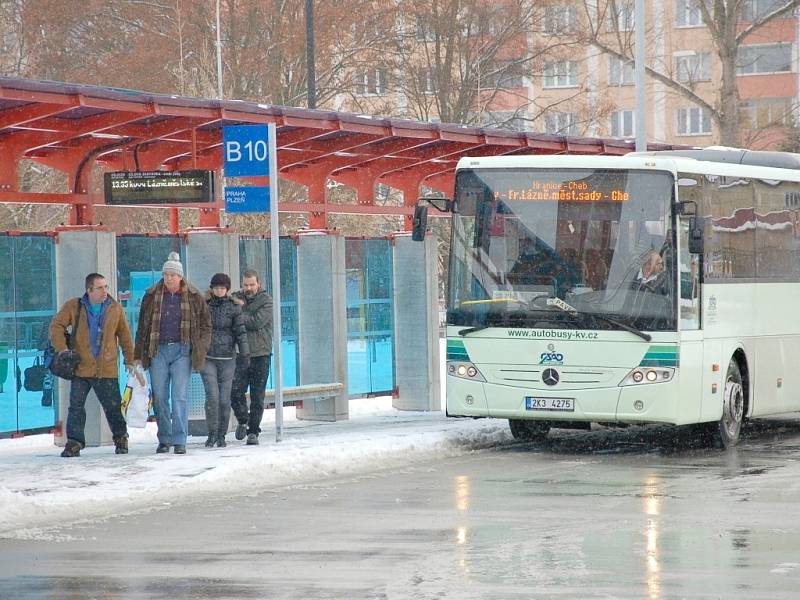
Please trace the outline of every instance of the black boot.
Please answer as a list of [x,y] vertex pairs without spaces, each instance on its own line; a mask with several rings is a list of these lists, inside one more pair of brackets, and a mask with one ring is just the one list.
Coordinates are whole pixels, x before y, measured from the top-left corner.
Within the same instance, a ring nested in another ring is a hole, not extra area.
[[216,442],[216,435],[211,433],[209,433],[207,439],[205,443],[205,447],[209,448],[214,447],[214,446]]
[[115,454],[128,454],[128,439],[127,435],[123,437],[114,438],[115,450]]
[[64,457],[80,457],[81,444],[73,440],[67,440],[64,449],[59,456]]

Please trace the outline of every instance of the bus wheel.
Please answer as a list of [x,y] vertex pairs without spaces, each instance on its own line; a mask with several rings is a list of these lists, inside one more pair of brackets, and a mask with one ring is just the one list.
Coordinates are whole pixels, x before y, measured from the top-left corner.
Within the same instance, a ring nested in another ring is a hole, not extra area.
[[722,416],[719,422],[710,424],[711,441],[716,447],[729,448],[735,446],[738,442],[744,417],[745,392],[741,373],[737,362],[731,358],[727,371],[723,393],[723,407]]
[[543,441],[548,435],[550,427],[549,423],[541,421],[537,421],[513,419],[509,419],[509,424],[512,435],[515,439],[525,441]]

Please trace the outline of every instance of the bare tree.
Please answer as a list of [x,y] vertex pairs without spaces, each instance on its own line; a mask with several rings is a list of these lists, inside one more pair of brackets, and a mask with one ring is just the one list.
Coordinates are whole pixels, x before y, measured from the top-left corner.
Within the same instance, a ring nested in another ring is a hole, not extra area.
[[[719,85],[714,88],[713,97],[708,97],[698,92],[692,81],[678,76],[670,65],[650,64],[646,66],[647,75],[706,111],[719,132],[719,142],[724,145],[737,146],[741,143],[740,128],[740,98],[737,83],[737,74],[740,67],[740,49],[753,34],[775,20],[789,16],[800,4],[800,0],[777,1],[767,5],[767,10],[756,11],[743,0],[688,0],[677,4],[688,14],[695,14],[708,30],[721,71]],[[633,28],[613,27],[614,33],[609,35],[606,25],[632,12],[631,0],[582,0],[587,24],[585,41],[607,54],[623,61],[634,61]]]

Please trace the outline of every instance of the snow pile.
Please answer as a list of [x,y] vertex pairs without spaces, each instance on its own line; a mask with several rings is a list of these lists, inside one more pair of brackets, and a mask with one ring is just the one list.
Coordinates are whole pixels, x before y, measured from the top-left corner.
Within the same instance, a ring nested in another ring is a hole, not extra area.
[[143,430],[131,430],[130,455],[114,456],[112,447],[88,448],[76,459],[61,459],[49,436],[32,436],[19,440],[0,440],[0,468],[4,474],[0,486],[0,537],[41,537],[40,529],[193,500],[206,495],[239,495],[270,487],[357,473],[455,455],[511,441],[505,421],[447,419],[440,413],[402,412],[392,409],[390,398],[351,401],[350,420],[337,423],[304,422],[295,420],[293,408],[284,410],[284,441],[275,444],[273,423],[264,421],[260,446],[247,446],[234,440],[224,449],[204,449],[204,438],[190,438],[186,456],[155,455],[156,437],[154,423]]

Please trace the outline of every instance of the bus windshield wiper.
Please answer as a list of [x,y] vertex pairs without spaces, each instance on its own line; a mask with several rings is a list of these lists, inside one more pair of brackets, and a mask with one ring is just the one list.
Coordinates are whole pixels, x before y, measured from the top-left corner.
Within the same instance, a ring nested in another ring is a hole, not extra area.
[[479,325],[481,326],[476,326],[463,329],[458,331],[459,336],[465,336],[472,333],[486,329],[492,326],[489,325]]
[[549,306],[554,306],[563,311],[573,315],[589,315],[610,324],[634,334],[646,341],[651,341],[652,336],[632,326],[611,317],[596,313],[588,313],[580,312],[572,306],[559,298],[547,297],[545,302]]
[[634,327],[623,322],[608,316],[596,313],[580,313],[583,314],[590,315],[593,317],[632,333],[646,341],[651,342],[652,336]]

